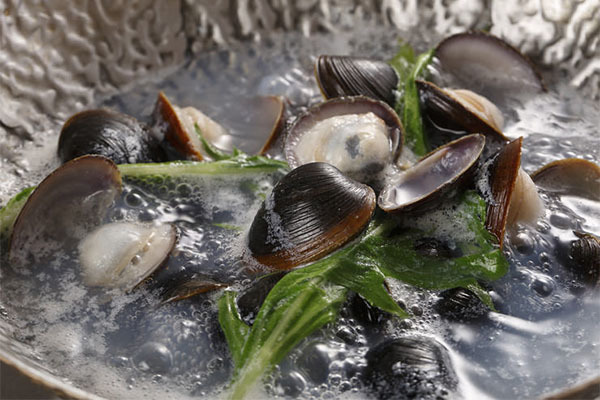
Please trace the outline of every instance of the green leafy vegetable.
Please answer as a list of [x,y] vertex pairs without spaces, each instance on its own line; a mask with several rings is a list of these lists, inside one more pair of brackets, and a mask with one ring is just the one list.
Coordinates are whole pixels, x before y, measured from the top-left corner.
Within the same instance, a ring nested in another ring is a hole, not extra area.
[[245,174],[266,173],[282,171],[287,171],[288,167],[287,163],[261,156],[248,156],[240,152],[237,156],[222,160],[212,162],[180,161],[161,163],[135,164],[121,164],[118,167],[123,176],[134,178],[138,177],[163,176],[175,177],[187,175],[204,174],[210,175],[223,174]]
[[[276,284],[267,297],[258,314],[252,327],[246,326],[237,313],[234,293],[228,292],[221,300],[219,306],[219,320],[224,331],[233,357],[236,369],[231,395],[235,400],[244,397],[263,373],[274,367],[298,343],[317,329],[335,320],[340,306],[344,301],[348,289],[357,292],[373,305],[402,318],[409,316],[393,299],[384,286],[384,278],[394,278],[419,287],[430,289],[443,289],[463,286],[475,292],[487,306],[493,307],[488,293],[480,287],[478,280],[490,281],[503,277],[509,265],[485,228],[485,202],[474,192],[467,192],[447,208],[454,211],[453,225],[468,232],[457,244],[463,255],[455,258],[432,257],[420,254],[415,250],[415,242],[421,238],[440,235],[433,223],[429,229],[426,224],[418,229],[413,227],[402,227],[402,221],[391,220],[388,215],[380,215],[372,221],[365,235],[357,242],[333,254],[310,265],[290,272]],[[249,328],[248,335],[242,334]]]
[[235,158],[243,154],[240,150],[234,147],[233,152],[230,154],[224,152],[218,149],[205,139],[200,128],[196,122],[194,126],[196,133],[200,140],[205,151],[210,158],[216,161],[222,160],[226,160],[230,159]]
[[10,237],[14,223],[21,210],[29,197],[35,188],[36,187],[30,187],[25,189],[24,189],[8,201],[6,205],[0,209],[0,240],[5,241]]
[[433,49],[416,57],[413,50],[408,44],[402,44],[396,56],[390,61],[390,65],[395,69],[399,77],[398,90],[399,94],[396,106],[396,112],[400,115],[405,131],[405,135],[406,143],[416,155],[422,156],[427,153],[427,149],[421,117],[419,102],[419,96],[415,81],[417,79],[424,78],[426,73],[426,68],[433,56]]

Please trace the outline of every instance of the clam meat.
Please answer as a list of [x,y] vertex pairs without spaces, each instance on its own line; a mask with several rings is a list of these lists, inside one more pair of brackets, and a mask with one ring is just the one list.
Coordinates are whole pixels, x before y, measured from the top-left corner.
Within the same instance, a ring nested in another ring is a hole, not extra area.
[[379,179],[386,165],[392,162],[401,147],[403,134],[401,122],[395,112],[385,103],[362,96],[337,98],[318,104],[299,116],[288,132],[284,148],[286,160],[292,168],[311,162],[325,162],[331,164],[350,177],[359,181],[371,183]]
[[101,226],[90,233],[79,243],[78,248],[83,280],[88,286],[98,286],[128,290],[132,289],[153,273],[156,268],[163,264],[175,245],[177,235],[175,227],[169,224],[151,225],[120,221],[111,223]]

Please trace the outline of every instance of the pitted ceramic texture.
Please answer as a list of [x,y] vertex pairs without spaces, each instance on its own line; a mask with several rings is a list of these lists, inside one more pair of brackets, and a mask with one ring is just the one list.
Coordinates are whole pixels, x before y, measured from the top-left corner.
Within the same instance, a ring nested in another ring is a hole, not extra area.
[[382,0],[377,2],[365,0],[215,0],[115,1],[90,0],[73,2],[65,0],[31,1],[6,0],[0,6],[0,137],[3,143],[0,154],[10,159],[10,149],[20,140],[32,137],[63,122],[70,114],[93,105],[101,97],[105,97],[147,79],[156,78],[182,63],[186,56],[241,40],[260,40],[268,33],[296,30],[308,36],[316,33],[346,31],[366,24],[383,26],[402,31],[425,27],[437,35],[445,35],[473,28],[491,27],[491,31],[544,63],[563,70],[567,79],[589,96],[600,99],[600,2],[596,0],[576,1],[524,0]]
[[28,1],[8,0],[0,9],[0,95],[1,101],[0,122],[4,128],[13,128],[16,133],[32,135],[47,127],[49,120],[62,121],[75,111],[88,107],[93,103],[96,96],[115,92],[151,74],[178,65],[183,61],[186,49],[186,40],[183,30],[183,19],[178,1],[102,1],[98,0],[78,1]]

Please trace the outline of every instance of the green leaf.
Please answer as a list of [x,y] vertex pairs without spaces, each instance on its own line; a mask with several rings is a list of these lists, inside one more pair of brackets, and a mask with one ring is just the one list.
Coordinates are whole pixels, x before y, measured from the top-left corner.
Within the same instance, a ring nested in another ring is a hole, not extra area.
[[219,314],[218,312],[219,323],[224,333],[235,365],[240,365],[242,353],[247,336],[250,329],[241,318],[237,309],[236,300],[236,293],[232,291],[225,291],[223,295],[219,300]]
[[29,197],[35,188],[36,187],[29,187],[24,189],[7,202],[5,206],[0,209],[0,240],[4,241],[8,239],[11,235],[14,223],[21,210]]
[[433,49],[416,57],[411,47],[407,44],[402,44],[396,56],[390,61],[390,65],[395,69],[399,77],[398,90],[399,95],[396,105],[396,112],[400,115],[405,131],[405,142],[415,154],[421,156],[427,154],[427,149],[420,110],[419,96],[415,81],[417,79],[425,77],[427,71],[426,68],[433,56]]
[[279,172],[284,172],[289,170],[287,163],[261,156],[249,156],[241,154],[236,157],[218,161],[210,162],[186,161],[178,161],[162,163],[134,164],[122,164],[118,166],[121,173],[124,177],[139,178],[158,176],[166,176],[175,177],[189,175],[205,174],[210,175],[245,174],[249,174]]
[[385,275],[376,264],[370,263],[366,263],[360,259],[361,246],[357,245],[341,251],[323,261],[333,266],[326,270],[324,276],[330,281],[354,291],[366,299],[370,304],[395,315],[401,318],[406,318],[410,315],[401,308],[398,304],[391,296],[384,285]]
[[[340,286],[328,283],[320,274],[323,264],[313,265],[290,272],[278,282],[268,295],[258,314],[246,340],[236,336],[230,324],[223,326],[230,348],[238,349],[240,345],[244,348],[241,356],[237,356],[235,377],[231,393],[231,399],[242,399],[254,385],[264,372],[269,370],[278,363],[303,339],[319,328],[336,319],[340,307],[346,297],[346,290]],[[227,300],[219,303],[220,313],[227,314]]]
[[469,191],[449,202],[444,211],[453,210],[452,223],[458,230],[467,231],[456,241],[463,255],[455,258],[432,257],[420,254],[415,250],[416,241],[422,238],[440,236],[439,228],[433,223],[430,227],[422,223],[415,229],[415,219],[411,219],[407,227],[402,227],[402,221],[396,220],[385,214],[381,214],[371,222],[366,233],[360,240],[313,264],[290,272],[274,286],[261,308],[247,337],[240,335],[239,330],[230,320],[240,321],[238,314],[227,317],[227,313],[238,312],[231,309],[232,300],[220,302],[220,316],[226,323],[221,324],[232,352],[236,368],[232,397],[239,400],[248,392],[263,373],[273,368],[297,343],[320,327],[335,320],[340,306],[344,300],[348,289],[357,292],[373,305],[400,317],[408,317],[407,313],[395,302],[384,286],[384,278],[389,277],[426,289],[441,289],[464,287],[473,291],[487,305],[493,309],[491,297],[477,282],[497,280],[508,271],[508,263],[485,228],[485,204],[482,198],[474,192]]
[[209,142],[204,137],[198,124],[195,122],[194,126],[196,133],[198,136],[207,155],[212,159],[216,161],[221,160],[225,160],[233,158],[242,154],[236,149],[234,149],[233,154],[228,154],[219,150]]

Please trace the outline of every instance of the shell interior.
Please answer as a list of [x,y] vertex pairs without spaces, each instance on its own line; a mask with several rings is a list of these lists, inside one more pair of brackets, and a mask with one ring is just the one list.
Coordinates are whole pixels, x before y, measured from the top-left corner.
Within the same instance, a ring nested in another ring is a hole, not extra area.
[[392,176],[386,184],[379,196],[378,201],[379,206],[385,211],[392,212],[413,208],[428,202],[432,196],[436,196],[449,185],[455,182],[475,165],[484,148],[485,140],[484,135],[474,134],[457,140],[439,148],[422,159],[412,167],[405,171]]

